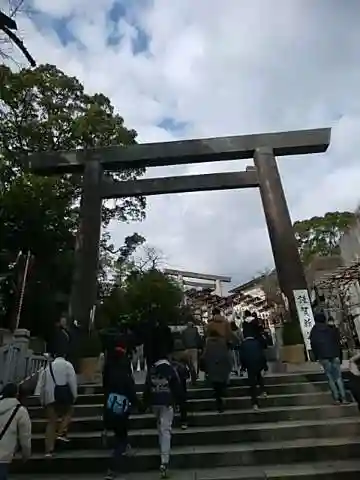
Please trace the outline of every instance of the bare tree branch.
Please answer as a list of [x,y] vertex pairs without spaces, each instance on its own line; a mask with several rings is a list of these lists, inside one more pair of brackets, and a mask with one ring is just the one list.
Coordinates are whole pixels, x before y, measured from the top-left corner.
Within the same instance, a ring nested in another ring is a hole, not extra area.
[[[9,0],[9,14],[7,15],[0,11],[0,31],[4,32],[5,36],[0,40],[2,44],[9,44],[14,43],[20,50],[24,55],[32,67],[37,66],[35,61],[21,39],[12,31],[17,29],[17,25],[13,17],[17,14],[24,3],[24,0],[19,0],[15,1]],[[10,59],[12,58],[10,54],[6,53],[2,47],[0,50],[0,54],[3,58]]]

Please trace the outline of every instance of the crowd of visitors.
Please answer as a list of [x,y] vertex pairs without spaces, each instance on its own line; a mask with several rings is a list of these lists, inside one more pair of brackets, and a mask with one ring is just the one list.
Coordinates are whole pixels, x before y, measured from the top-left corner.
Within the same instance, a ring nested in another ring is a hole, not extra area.
[[[169,327],[151,318],[146,326],[137,331],[128,329],[114,330],[104,341],[103,391],[104,395],[103,420],[103,443],[107,446],[107,433],[112,430],[114,437],[114,446],[106,478],[113,480],[122,469],[123,457],[131,451],[128,440],[129,416],[135,409],[139,414],[150,410],[156,418],[159,441],[161,478],[167,478],[170,457],[172,428],[175,412],[179,411],[181,429],[188,428],[187,402],[187,381],[196,384],[199,372],[203,371],[213,390],[216,409],[221,415],[227,405],[224,401],[231,372],[238,374],[247,373],[249,394],[254,411],[259,411],[259,398],[267,395],[262,374],[268,370],[265,351],[271,340],[254,313],[246,310],[241,328],[229,322],[215,309],[202,337],[195,325],[191,321],[182,332],[177,334],[172,333]],[[47,424],[45,436],[45,458],[52,459],[56,444],[70,442],[67,435],[77,395],[77,377],[73,365],[69,360],[71,339],[63,318],[57,325],[51,352],[52,358],[40,376],[36,390],[46,413]],[[9,465],[19,446],[25,462],[31,455],[31,422],[27,411],[19,399],[18,386],[9,383],[3,390],[0,399],[0,480],[6,480]],[[317,313],[310,338],[314,358],[323,366],[335,403],[343,403],[347,401],[340,367],[342,356],[339,332],[333,324],[327,322],[324,313]],[[351,358],[349,364],[349,387],[360,409],[360,353]],[[134,372],[139,366],[147,371],[142,399],[136,394]]]

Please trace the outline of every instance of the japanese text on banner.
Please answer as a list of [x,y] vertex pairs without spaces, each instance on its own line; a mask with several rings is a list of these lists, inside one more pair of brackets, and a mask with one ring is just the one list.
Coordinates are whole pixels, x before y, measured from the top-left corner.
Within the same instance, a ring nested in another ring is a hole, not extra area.
[[293,292],[297,311],[304,340],[305,345],[307,350],[311,350],[310,339],[309,339],[312,328],[314,325],[314,318],[309,295],[307,290],[303,289],[304,290],[294,290]]

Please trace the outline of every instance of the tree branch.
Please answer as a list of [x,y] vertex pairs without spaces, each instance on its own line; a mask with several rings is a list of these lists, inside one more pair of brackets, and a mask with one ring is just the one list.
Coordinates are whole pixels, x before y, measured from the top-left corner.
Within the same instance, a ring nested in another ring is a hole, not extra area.
[[16,34],[11,31],[7,26],[1,24],[0,28],[15,44],[22,52],[29,62],[32,67],[36,67],[36,62],[27,49],[24,45],[20,38],[18,38]]

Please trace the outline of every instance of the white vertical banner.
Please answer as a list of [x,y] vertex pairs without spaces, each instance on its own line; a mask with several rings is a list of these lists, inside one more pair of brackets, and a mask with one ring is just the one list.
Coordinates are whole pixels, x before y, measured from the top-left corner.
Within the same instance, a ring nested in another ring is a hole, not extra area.
[[310,338],[310,334],[313,327],[315,323],[310,299],[308,292],[305,288],[300,290],[293,290],[294,297],[299,320],[304,341],[307,352],[311,350]]

